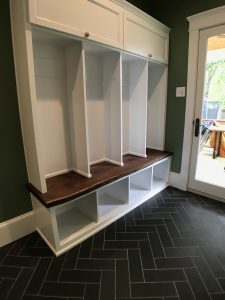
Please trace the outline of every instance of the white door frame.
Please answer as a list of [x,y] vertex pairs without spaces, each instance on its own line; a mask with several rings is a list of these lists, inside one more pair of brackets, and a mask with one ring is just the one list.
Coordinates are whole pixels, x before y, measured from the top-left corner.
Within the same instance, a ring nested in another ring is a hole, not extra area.
[[187,19],[189,23],[189,41],[188,64],[187,89],[185,120],[184,131],[183,146],[182,155],[181,172],[177,173],[171,172],[170,177],[170,184],[173,186],[183,190],[187,190],[189,173],[190,161],[192,144],[193,132],[193,124],[195,107],[197,74],[198,60],[199,36],[200,30],[206,29],[212,27],[225,24],[225,6],[220,6],[220,7],[210,10],[188,17]]

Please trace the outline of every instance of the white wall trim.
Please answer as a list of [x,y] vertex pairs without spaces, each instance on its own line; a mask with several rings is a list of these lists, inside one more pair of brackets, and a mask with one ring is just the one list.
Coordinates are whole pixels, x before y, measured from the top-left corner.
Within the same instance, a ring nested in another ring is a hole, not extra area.
[[225,6],[222,6],[215,8],[201,13],[190,16],[186,19],[189,21],[189,30],[199,30],[208,28],[224,24],[225,22]]
[[1,223],[0,224],[0,247],[1,247],[14,241],[18,239],[35,231],[34,216],[34,212],[32,211],[30,212],[29,212],[14,218]]
[[185,176],[184,176],[180,173],[170,172],[169,185],[182,190],[186,190],[186,184],[185,186],[186,179],[185,181]]
[[194,15],[187,18],[189,22],[189,41],[188,64],[187,89],[186,106],[183,145],[182,156],[181,169],[181,173],[171,173],[171,185],[175,187],[179,188],[183,190],[187,190],[190,164],[193,132],[193,124],[195,107],[197,74],[198,58],[199,36],[200,30],[216,26],[220,24],[225,24],[225,5],[217,8]]

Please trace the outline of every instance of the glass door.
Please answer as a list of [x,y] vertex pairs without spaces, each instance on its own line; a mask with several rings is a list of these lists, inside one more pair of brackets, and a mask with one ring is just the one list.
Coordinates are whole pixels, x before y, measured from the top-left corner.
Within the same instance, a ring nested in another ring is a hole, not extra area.
[[198,69],[195,111],[192,150],[188,188],[224,199],[225,199],[225,26],[220,26],[200,31],[199,50]]

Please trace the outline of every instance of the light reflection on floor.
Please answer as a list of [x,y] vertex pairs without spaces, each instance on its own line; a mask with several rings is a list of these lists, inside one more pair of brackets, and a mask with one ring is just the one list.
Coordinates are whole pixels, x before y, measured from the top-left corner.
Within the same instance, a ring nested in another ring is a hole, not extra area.
[[212,149],[208,149],[200,152],[198,159],[198,161],[196,173],[196,179],[200,181],[206,182],[217,186],[224,187],[225,187],[225,173],[224,169],[225,167],[225,158],[223,157],[216,157],[216,159],[212,159]]

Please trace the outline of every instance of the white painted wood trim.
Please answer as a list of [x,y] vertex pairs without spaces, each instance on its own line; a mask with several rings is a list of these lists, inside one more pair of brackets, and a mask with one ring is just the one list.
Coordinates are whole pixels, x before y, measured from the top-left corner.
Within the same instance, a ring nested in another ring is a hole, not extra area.
[[204,29],[216,26],[221,25],[225,23],[225,6],[221,6],[216,8],[215,8],[201,13],[190,16],[186,19],[189,21],[189,30],[197,30]]
[[1,223],[0,224],[0,247],[1,247],[14,241],[18,239],[35,231],[34,216],[34,212],[32,211],[30,212],[29,212],[14,218]]
[[193,122],[195,106],[196,92],[197,70],[199,38],[199,31],[208,27],[213,27],[223,23],[225,23],[225,5],[217,8],[194,15],[187,18],[189,22],[189,44],[188,65],[187,88],[186,108],[185,117],[184,135],[183,142],[181,173],[171,173],[171,177],[170,181],[171,185],[183,190],[187,189],[189,173],[190,162],[193,132]]
[[86,173],[80,170],[73,168],[72,170],[75,172],[88,178],[91,178],[92,176],[92,174],[90,173]]

